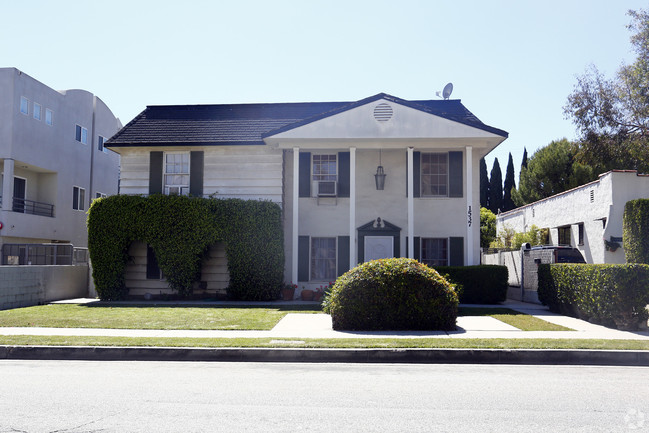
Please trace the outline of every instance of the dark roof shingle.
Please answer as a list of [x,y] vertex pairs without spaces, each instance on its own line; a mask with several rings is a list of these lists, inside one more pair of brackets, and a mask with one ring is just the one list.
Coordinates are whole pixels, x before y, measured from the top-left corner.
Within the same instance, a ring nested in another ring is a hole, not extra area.
[[147,146],[162,145],[229,145],[264,144],[263,138],[280,132],[285,131],[376,100],[384,98],[423,111],[506,137],[506,132],[484,124],[461,104],[460,100],[405,101],[383,93],[360,101],[352,102],[280,103],[264,104],[190,105],[156,106],[149,106],[106,142],[107,147]]

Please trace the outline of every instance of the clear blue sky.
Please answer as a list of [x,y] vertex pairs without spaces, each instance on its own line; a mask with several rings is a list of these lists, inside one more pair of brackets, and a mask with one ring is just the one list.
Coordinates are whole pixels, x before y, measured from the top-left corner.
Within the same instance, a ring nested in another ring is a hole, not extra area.
[[635,59],[629,41],[627,9],[647,8],[646,1],[626,0],[501,1],[327,0],[139,1],[0,0],[0,66],[17,68],[55,89],[81,88],[97,94],[125,124],[149,105],[265,102],[354,101],[382,92],[406,99],[434,99],[447,82],[455,84],[451,99],[459,99],[486,124],[509,131],[510,137],[487,157],[489,172],[497,156],[504,175],[509,151],[518,170],[525,146],[529,155],[556,138],[576,138],[575,126],[563,116],[563,107],[579,76],[592,62],[607,76],[612,76],[623,61]]

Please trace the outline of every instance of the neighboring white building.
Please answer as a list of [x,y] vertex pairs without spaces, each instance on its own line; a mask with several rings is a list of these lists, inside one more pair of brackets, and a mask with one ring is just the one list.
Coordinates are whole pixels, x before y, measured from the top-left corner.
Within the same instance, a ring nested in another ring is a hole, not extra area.
[[104,148],[103,143],[122,127],[121,123],[98,97],[84,90],[56,91],[15,68],[0,68],[0,169],[1,173],[0,244],[29,244],[70,243],[77,247],[87,247],[86,212],[92,200],[99,196],[116,194],[118,190],[119,168],[119,155]]
[[618,264],[625,263],[625,255],[622,245],[622,236],[623,216],[625,204],[630,200],[649,197],[649,176],[640,174],[630,170],[614,170],[600,175],[598,180],[550,197],[497,215],[497,233],[507,226],[517,232],[528,231],[533,224],[539,228],[548,228],[550,232],[550,245],[568,245],[579,249],[587,263],[601,264],[605,263]]
[[[122,156],[120,194],[178,193],[221,198],[268,199],[280,204],[284,211],[285,255],[285,280],[306,287],[324,285],[357,264],[371,259],[389,257],[412,257],[433,265],[473,265],[479,263],[479,160],[507,138],[507,132],[484,124],[457,100],[408,101],[385,94],[380,94],[355,102],[336,102],[179,106],[150,106],[112,138],[107,145]],[[127,268],[126,283],[134,295],[162,286],[160,282],[142,281],[146,275],[159,280],[159,272],[147,270],[150,255],[142,244],[128,252],[136,260]],[[377,187],[377,171],[380,167],[385,175],[383,187]],[[216,248],[212,257],[225,262],[224,255]],[[207,286],[221,289],[228,284],[223,277],[221,286]]]

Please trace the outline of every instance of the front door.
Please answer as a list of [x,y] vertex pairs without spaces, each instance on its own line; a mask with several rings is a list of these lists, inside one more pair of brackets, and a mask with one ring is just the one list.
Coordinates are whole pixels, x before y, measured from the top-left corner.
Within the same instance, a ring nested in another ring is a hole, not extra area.
[[364,253],[364,257],[365,261],[368,261],[385,258],[390,258],[394,257],[394,238],[391,236],[365,236]]

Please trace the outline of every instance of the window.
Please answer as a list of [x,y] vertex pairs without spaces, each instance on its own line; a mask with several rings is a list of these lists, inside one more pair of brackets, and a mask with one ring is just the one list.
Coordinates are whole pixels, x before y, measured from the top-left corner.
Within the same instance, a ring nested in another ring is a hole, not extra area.
[[99,135],[98,138],[98,150],[103,152],[107,152],[107,151],[104,147],[104,143],[106,140],[103,136]]
[[146,279],[152,279],[161,280],[165,278],[163,273],[159,267],[155,253],[151,246],[147,245],[147,258]]
[[84,210],[85,193],[85,189],[75,186],[73,188],[73,209],[76,210]]
[[337,181],[337,154],[332,154],[330,155],[313,155],[313,181]]
[[448,242],[447,238],[421,238],[421,262],[430,266],[448,266]]
[[444,197],[448,196],[448,154],[444,153],[421,153],[421,195],[431,197]]
[[578,245],[584,245],[584,223],[579,223],[578,226]]
[[75,140],[80,142],[83,144],[87,144],[87,133],[88,133],[87,129],[79,125],[76,125],[75,138]]
[[23,97],[21,97],[20,102],[20,112],[23,114],[28,115],[29,113],[29,101],[27,98]]
[[34,103],[33,110],[33,118],[40,121],[41,119],[41,105],[36,103]]
[[311,280],[316,280],[333,281],[336,277],[336,238],[332,237],[330,238],[326,237],[318,238],[315,237],[311,239]]
[[52,126],[53,124],[53,114],[52,110],[48,109],[46,109],[45,112],[45,121],[47,125]]
[[169,195],[189,195],[190,170],[190,166],[189,162],[190,156],[189,152],[183,153],[165,153],[164,176],[164,194]]
[[563,227],[559,227],[558,230],[558,244],[561,245],[571,245],[571,233],[570,235],[571,228],[570,226],[567,226]]
[[96,199],[101,198],[105,198],[106,196],[106,194],[100,192],[96,192],[96,196],[95,197]]

